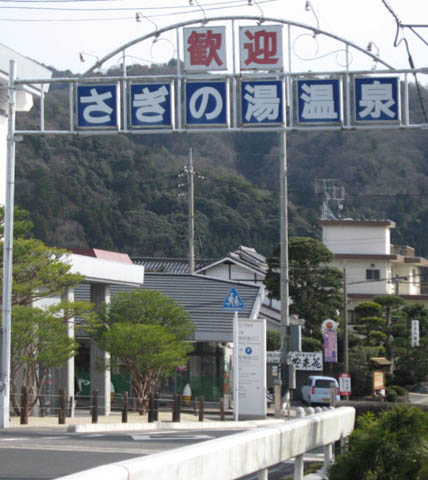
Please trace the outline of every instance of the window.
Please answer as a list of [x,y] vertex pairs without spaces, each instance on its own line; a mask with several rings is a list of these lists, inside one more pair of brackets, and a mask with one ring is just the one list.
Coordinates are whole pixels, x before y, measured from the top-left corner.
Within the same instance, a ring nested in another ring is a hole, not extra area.
[[380,270],[375,268],[374,269],[375,265],[371,265],[371,268],[367,269],[366,270],[366,279],[369,280],[380,280]]

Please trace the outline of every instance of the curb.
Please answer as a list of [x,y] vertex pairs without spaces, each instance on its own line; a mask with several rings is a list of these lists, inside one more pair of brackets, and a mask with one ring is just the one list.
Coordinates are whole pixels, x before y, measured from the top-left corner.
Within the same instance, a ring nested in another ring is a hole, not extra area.
[[166,422],[142,423],[126,423],[104,424],[83,424],[69,425],[66,431],[73,433],[90,433],[114,431],[158,430],[197,430],[220,429],[236,429],[243,428],[247,429],[273,425],[284,422],[284,419],[272,419],[268,420],[238,421],[223,422],[221,421],[199,422],[182,422],[178,423]]

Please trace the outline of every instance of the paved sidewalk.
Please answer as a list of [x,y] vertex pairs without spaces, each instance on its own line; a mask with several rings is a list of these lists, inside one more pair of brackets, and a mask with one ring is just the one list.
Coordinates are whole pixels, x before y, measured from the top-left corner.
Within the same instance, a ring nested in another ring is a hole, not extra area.
[[159,422],[148,423],[148,414],[141,416],[133,412],[128,414],[128,423],[121,423],[121,412],[112,412],[111,416],[98,416],[98,423],[93,424],[91,420],[91,416],[79,413],[75,416],[71,418],[67,417],[65,425],[58,425],[58,418],[53,416],[45,417],[29,417],[28,425],[20,425],[20,417],[12,417],[10,423],[10,428],[25,429],[30,429],[53,428],[64,431],[73,432],[87,432],[147,430],[165,430],[200,429],[255,428],[284,422],[287,418],[277,419],[272,416],[270,416],[263,420],[250,420],[237,422],[229,418],[224,421],[220,421],[218,415],[206,415],[203,422],[199,422],[197,415],[191,414],[181,414],[181,422],[172,422],[172,416],[171,412],[159,412]]

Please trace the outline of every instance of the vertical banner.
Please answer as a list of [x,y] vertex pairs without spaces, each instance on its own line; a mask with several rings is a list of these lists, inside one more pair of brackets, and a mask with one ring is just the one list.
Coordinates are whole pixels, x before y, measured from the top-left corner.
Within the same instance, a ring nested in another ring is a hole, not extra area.
[[412,347],[416,347],[419,346],[419,320],[412,320],[411,323],[411,345]]
[[323,340],[324,352],[324,362],[337,363],[337,331],[338,323],[330,319],[328,319],[323,322],[321,327]]
[[266,418],[266,320],[240,320],[238,324],[239,374],[239,419],[257,419]]

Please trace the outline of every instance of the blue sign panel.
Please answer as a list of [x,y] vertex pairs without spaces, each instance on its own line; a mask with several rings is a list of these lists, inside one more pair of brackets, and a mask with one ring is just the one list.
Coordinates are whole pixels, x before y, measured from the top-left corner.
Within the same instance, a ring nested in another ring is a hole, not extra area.
[[134,127],[168,127],[172,126],[172,113],[171,84],[153,84],[131,84],[131,125]]
[[226,82],[186,82],[186,123],[189,125],[223,125],[227,124],[228,115],[227,105]]
[[298,123],[304,124],[315,123],[336,123],[342,121],[341,91],[339,79],[311,79],[303,80],[297,80],[297,117]]
[[399,77],[363,77],[361,78],[355,78],[355,117],[356,121],[367,122],[398,122],[400,118]]
[[77,126],[85,128],[90,127],[119,127],[118,98],[117,85],[79,85],[77,88]]
[[223,305],[223,310],[226,311],[231,311],[235,312],[244,311],[244,304],[236,288],[232,287],[231,289],[224,300]]
[[283,95],[282,82],[278,81],[244,81],[241,86],[242,116],[242,124],[279,124],[283,123]]

